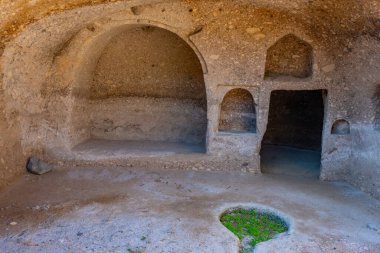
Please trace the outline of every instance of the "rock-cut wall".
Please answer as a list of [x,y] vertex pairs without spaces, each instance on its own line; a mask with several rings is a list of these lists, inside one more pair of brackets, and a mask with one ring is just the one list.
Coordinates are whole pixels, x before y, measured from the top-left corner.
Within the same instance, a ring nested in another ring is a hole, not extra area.
[[[89,138],[123,139],[199,143],[205,146],[206,154],[192,159],[201,164],[196,168],[205,168],[205,161],[211,168],[260,172],[260,149],[267,129],[272,90],[322,90],[325,94],[323,98],[323,123],[321,149],[321,180],[345,180],[380,198],[379,171],[380,148],[379,113],[380,53],[380,4],[378,0],[292,1],[259,0],[221,1],[171,0],[101,1],[74,0],[66,1],[15,1],[5,0],[0,3],[0,118],[0,184],[4,184],[23,172],[26,158],[33,154],[55,161],[75,160],[74,146]],[[334,123],[344,120],[348,134],[337,134],[332,130]],[[246,91],[242,95],[228,96],[235,89]],[[232,113],[236,108],[243,108],[236,115]]]

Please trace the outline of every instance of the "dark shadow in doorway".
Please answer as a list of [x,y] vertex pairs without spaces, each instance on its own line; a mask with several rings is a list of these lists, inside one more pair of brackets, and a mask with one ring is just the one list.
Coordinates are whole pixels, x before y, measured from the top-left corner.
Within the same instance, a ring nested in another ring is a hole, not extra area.
[[267,129],[262,142],[261,157],[261,165],[263,173],[283,174],[288,175],[314,178],[318,178],[320,174],[321,148],[322,135],[324,116],[324,98],[326,94],[325,90],[292,91],[280,90],[278,91],[273,91],[271,95],[269,115]]

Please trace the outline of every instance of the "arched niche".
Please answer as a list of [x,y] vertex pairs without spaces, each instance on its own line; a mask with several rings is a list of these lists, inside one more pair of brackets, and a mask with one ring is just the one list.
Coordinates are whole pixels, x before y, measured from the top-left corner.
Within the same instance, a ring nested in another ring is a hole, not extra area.
[[219,129],[220,132],[226,132],[249,133],[256,133],[256,113],[254,100],[250,92],[245,89],[238,88],[229,91],[224,97],[220,108]]
[[276,78],[284,76],[290,77],[301,78],[306,78],[312,76],[313,54],[313,50],[311,45],[296,36],[292,34],[288,34],[275,43],[275,44],[268,49],[267,54],[265,72],[265,78]]
[[333,125],[331,130],[331,134],[336,135],[346,135],[350,134],[350,125],[348,121],[344,119],[338,119],[340,120],[336,120]]
[[178,35],[165,29],[150,25],[132,25],[117,29],[118,33],[112,32],[112,37],[107,40],[107,44],[102,47],[96,58],[91,56],[91,71],[86,71],[86,78],[82,78],[76,85],[73,91],[74,103],[71,120],[73,136],[78,136],[81,142],[94,140],[123,141],[153,143],[155,142],[164,147],[163,143],[177,143],[201,146],[203,151],[205,143],[207,126],[207,105],[206,92],[201,63],[193,49]]

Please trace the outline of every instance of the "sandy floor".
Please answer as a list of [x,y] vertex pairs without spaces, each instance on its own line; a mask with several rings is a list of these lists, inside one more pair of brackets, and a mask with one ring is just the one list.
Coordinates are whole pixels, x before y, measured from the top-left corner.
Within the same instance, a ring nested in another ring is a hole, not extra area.
[[67,170],[56,170],[43,176],[25,175],[12,185],[0,193],[0,252],[177,252],[205,252],[226,253],[237,252],[239,241],[219,223],[218,216],[225,208],[242,205],[269,208],[279,213],[291,223],[291,232],[286,236],[260,244],[255,252],[334,252],[351,253],[366,252],[375,253],[380,252],[380,203],[345,183],[330,183],[281,175],[256,175],[220,172],[163,171],[155,170],[108,168],[75,168]]

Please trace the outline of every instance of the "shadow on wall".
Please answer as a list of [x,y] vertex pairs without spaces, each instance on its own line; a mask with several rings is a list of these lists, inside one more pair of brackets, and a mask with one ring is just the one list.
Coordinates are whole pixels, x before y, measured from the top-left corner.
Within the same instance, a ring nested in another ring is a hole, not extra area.
[[380,84],[377,84],[375,88],[375,91],[373,99],[374,103],[375,112],[374,125],[374,129],[378,131],[380,131]]
[[267,129],[263,139],[263,144],[280,145],[313,150],[321,150],[321,140],[324,117],[324,104],[323,97],[326,96],[324,90],[299,91],[281,90],[277,90],[271,92],[270,106]]
[[268,49],[267,54],[265,73],[265,78],[276,78],[281,76],[285,76],[299,78],[306,78],[312,76],[313,50],[311,45],[292,34],[290,34],[285,36],[278,41],[272,46]]
[[220,112],[219,127],[219,131],[224,132],[251,133],[256,133],[256,113],[254,100],[251,94],[248,90],[239,88],[240,89],[234,89],[228,92],[225,96],[222,102]]

